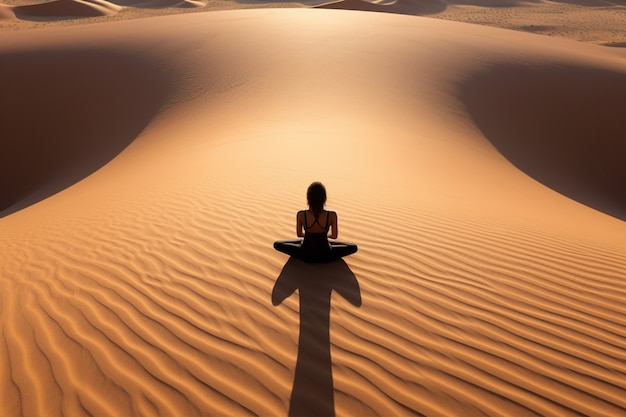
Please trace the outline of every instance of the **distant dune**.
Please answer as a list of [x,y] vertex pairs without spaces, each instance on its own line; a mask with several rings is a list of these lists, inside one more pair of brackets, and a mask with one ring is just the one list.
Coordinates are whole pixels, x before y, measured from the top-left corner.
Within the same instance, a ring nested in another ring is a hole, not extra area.
[[361,0],[340,0],[322,4],[315,7],[329,9],[339,9],[382,12],[416,15],[432,14],[446,10],[446,3],[439,0],[428,0],[424,1],[418,0],[402,0],[387,2],[372,2]]
[[[112,16],[118,15],[120,11],[130,7],[154,10],[178,8],[179,9],[192,9],[206,6],[204,2],[193,0],[115,0],[111,1],[103,0],[55,0],[36,3],[28,1],[23,4],[18,0],[16,5],[7,5],[0,4],[0,20],[16,20],[27,22],[52,23],[62,20],[71,20]],[[139,17],[138,12],[126,14],[135,17]],[[11,28],[21,27],[13,24]]]
[[[478,25],[392,13],[294,8],[191,13],[93,24],[56,24],[31,30],[5,30],[0,37],[0,228],[0,404],[5,415],[190,416],[214,415],[461,416],[626,416],[626,307],[626,234],[624,188],[626,57],[622,49]],[[357,242],[360,251],[340,262],[317,265],[291,260],[271,247],[274,240],[293,238],[295,213],[306,206],[305,189],[315,179],[327,184],[329,209],[338,211],[341,240]],[[110,3],[50,2],[48,16],[85,6],[94,13]]]
[[48,2],[44,0],[3,0],[0,4],[0,30],[10,30],[59,25],[133,19],[190,12],[248,8],[299,8],[308,7],[391,13],[424,16],[565,38],[590,43],[622,48],[626,42],[626,33],[623,28],[626,17],[626,2],[622,0],[568,0],[550,1],[490,0],[337,0],[333,1],[315,0],[303,0],[296,2],[218,0],[214,1],[194,0],[83,0],[77,2],[70,0]]
[[15,15],[19,18],[23,19],[46,18],[68,16],[75,17],[83,17],[104,16],[116,13],[122,8],[105,0],[54,0],[49,2],[24,6],[19,6],[14,8]]

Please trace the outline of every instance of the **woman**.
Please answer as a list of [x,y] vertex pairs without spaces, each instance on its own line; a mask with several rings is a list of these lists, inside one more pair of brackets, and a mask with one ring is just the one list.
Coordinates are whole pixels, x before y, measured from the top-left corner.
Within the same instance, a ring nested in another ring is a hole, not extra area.
[[296,226],[297,237],[303,237],[303,240],[278,241],[274,243],[274,249],[307,262],[329,262],[357,252],[357,245],[343,242],[329,242],[327,238],[336,239],[338,235],[337,216],[336,212],[324,210],[324,206],[326,202],[326,189],[320,182],[314,182],[308,187],[307,194],[308,210],[302,210],[297,213]]

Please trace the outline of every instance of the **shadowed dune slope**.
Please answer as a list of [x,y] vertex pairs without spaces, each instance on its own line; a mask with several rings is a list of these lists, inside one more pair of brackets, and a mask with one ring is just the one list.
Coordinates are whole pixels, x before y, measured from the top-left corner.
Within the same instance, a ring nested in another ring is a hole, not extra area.
[[205,4],[200,0],[115,0],[114,3],[121,6],[127,7],[150,8],[169,8],[173,7],[184,8],[190,8],[203,7]]
[[442,11],[446,9],[446,3],[439,0],[428,0],[424,1],[416,0],[399,0],[386,4],[382,4],[361,0],[341,0],[322,4],[314,7],[325,9],[340,9],[360,11],[382,12],[415,15],[434,14]]
[[[564,78],[610,112],[619,103],[608,83],[622,80],[626,59],[615,49],[474,25],[394,14],[310,9],[269,9],[201,13],[3,33],[0,37],[2,126],[21,140],[2,137],[2,174],[4,203],[12,213],[0,219],[0,404],[9,416],[282,416],[313,407],[338,416],[625,416],[626,223],[540,184],[511,164],[515,156],[494,148],[498,141],[515,144],[523,162],[533,159],[508,130],[540,119],[532,107],[536,98],[580,116],[587,111],[594,123],[615,123],[568,96]],[[273,240],[293,238],[295,213],[306,206],[305,188],[315,179],[327,184],[329,209],[338,211],[341,240],[357,242],[360,251],[335,265],[303,265],[272,249]],[[565,113],[546,121],[554,146],[564,146],[570,133]],[[558,151],[551,149],[536,165],[557,164]],[[531,95],[506,79],[528,78]],[[579,181],[576,171],[562,174],[569,181]],[[510,95],[497,96],[493,89],[509,89]],[[603,179],[583,171],[581,179]],[[604,146],[614,146],[607,132]]]
[[478,126],[499,151],[515,165],[538,181],[582,203],[626,221],[626,88],[626,72],[616,72],[564,66],[504,66],[491,69],[469,80],[463,87],[463,100]]
[[90,17],[111,15],[116,13],[122,8],[112,3],[102,0],[54,0],[54,1],[22,6],[18,6],[13,9],[16,17],[28,20],[35,19],[50,19],[62,17]]
[[115,51],[100,50],[92,49],[35,50],[1,54],[0,81],[2,111],[0,121],[3,128],[1,143],[3,151],[0,157],[0,215],[6,215],[47,197],[71,185],[95,171],[114,157],[139,135],[164,103],[168,95],[166,76],[139,55]]

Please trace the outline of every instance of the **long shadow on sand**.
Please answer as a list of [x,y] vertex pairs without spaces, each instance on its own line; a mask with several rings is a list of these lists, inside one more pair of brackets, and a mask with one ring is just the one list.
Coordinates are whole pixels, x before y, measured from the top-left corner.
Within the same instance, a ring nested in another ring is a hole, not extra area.
[[300,328],[298,354],[289,411],[289,416],[334,416],[334,388],[332,374],[332,365],[330,349],[330,317],[331,295],[334,290],[353,305],[359,307],[361,303],[361,296],[358,281],[346,263],[342,260],[327,264],[310,264],[291,258],[284,266],[275,284],[272,294],[272,303],[276,307],[297,290],[299,290],[300,304]]

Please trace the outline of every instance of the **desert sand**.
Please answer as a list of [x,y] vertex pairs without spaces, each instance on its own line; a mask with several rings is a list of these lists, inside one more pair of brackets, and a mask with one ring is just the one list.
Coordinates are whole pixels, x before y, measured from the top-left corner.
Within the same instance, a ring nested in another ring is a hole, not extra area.
[[[211,4],[181,12],[104,1],[60,0],[46,6],[6,4],[0,13],[0,123],[2,130],[0,217],[0,402],[3,416],[281,416],[285,415],[390,416],[626,416],[626,211],[625,174],[626,54],[621,45],[624,29],[594,20],[582,40],[564,29],[548,36],[532,32],[535,2],[507,8],[521,20],[504,29],[486,21],[501,18],[504,8],[452,4],[428,17],[410,13],[333,10],[341,5],[253,9],[249,3],[203,13]],[[295,213],[306,206],[305,188],[316,179],[328,186],[328,207],[339,212],[340,239],[357,243],[360,252],[332,264],[305,264],[272,250],[273,240],[294,238]],[[481,8],[485,25],[458,22],[439,13],[476,18]],[[84,13],[81,19],[44,18],[65,13],[65,6]],[[624,6],[604,2],[601,8],[623,16]]]

